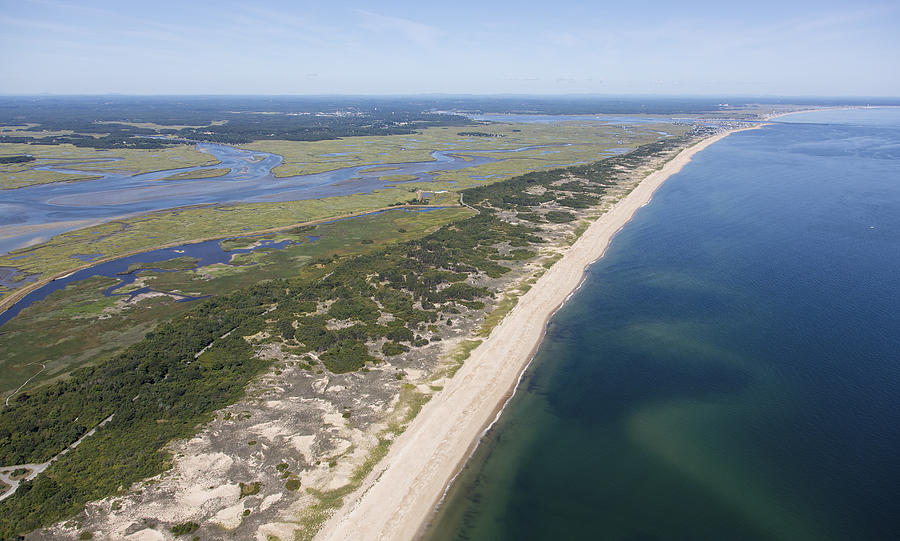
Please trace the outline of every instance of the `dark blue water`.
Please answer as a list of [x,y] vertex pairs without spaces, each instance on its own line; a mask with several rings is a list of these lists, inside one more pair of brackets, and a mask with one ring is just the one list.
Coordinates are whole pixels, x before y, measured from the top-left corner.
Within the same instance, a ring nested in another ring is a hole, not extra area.
[[737,133],[702,152],[679,174],[672,177],[614,240],[605,258],[590,268],[585,285],[553,319],[546,338],[512,402],[457,481],[426,539],[783,540],[888,540],[900,534],[900,112],[877,110],[810,114],[759,130]]

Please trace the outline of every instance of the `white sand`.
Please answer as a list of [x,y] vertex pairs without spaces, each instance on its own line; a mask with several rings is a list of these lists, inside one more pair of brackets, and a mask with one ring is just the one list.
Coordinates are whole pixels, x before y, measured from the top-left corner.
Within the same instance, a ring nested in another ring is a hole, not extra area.
[[581,282],[587,266],[602,256],[611,239],[641,206],[645,205],[665,179],[681,170],[693,155],[733,132],[727,132],[706,139],[681,152],[661,169],[649,175],[628,195],[590,226],[565,254],[519,301],[517,305],[473,353],[456,375],[422,410],[363,484],[324,526],[315,539],[322,540],[401,540],[414,538],[428,519],[451,479],[469,456],[486,428],[495,420],[500,409],[514,390],[520,376],[529,363],[543,336],[547,321]]
[[515,388],[521,373],[526,368],[542,338],[549,318],[580,284],[587,266],[602,256],[611,239],[652,196],[665,179],[681,170],[693,155],[734,131],[710,137],[681,152],[661,169],[649,175],[628,195],[590,226],[565,254],[519,301],[517,305],[472,354],[455,376],[422,410],[359,489],[325,525],[315,538],[321,540],[402,540],[414,538],[428,519],[451,479],[469,456],[486,428],[492,423]]

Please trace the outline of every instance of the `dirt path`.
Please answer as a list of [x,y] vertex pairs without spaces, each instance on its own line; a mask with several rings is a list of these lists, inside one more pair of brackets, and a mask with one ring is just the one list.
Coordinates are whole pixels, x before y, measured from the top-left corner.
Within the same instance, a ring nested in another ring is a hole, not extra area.
[[41,364],[42,368],[37,372],[29,378],[9,395],[6,397],[5,404],[8,408],[9,404],[9,400],[21,391],[30,381],[36,377],[46,369],[46,364],[42,363],[28,363],[31,364]]
[[[0,495],[0,502],[15,493],[21,481],[29,481],[45,470],[56,460],[78,446],[81,442],[95,433],[97,429],[103,426],[113,418],[114,413],[102,421],[95,427],[84,434],[76,441],[46,462],[38,464],[34,463],[0,467],[0,480],[11,486],[7,491]],[[13,472],[18,469],[24,469],[30,470],[28,474],[18,479],[12,479]]]

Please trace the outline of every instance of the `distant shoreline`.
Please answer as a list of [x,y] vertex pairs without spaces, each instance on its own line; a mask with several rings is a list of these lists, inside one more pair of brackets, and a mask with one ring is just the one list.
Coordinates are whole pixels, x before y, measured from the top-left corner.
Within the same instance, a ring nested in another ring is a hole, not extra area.
[[872,106],[856,105],[844,105],[840,106],[818,107],[807,109],[801,109],[793,111],[789,111],[773,114],[765,117],[763,123],[782,117],[795,114],[832,111],[866,109],[882,109],[887,108],[892,109],[896,109],[900,108],[900,105],[876,105]]
[[543,338],[549,319],[582,284],[587,266],[603,256],[612,238],[653,195],[666,179],[681,170],[696,153],[735,132],[759,128],[763,125],[732,130],[711,136],[683,150],[660,169],[645,177],[635,189],[589,226],[585,232],[519,301],[517,305],[471,355],[456,375],[421,411],[355,493],[347,497],[345,504],[324,526],[315,539],[322,540],[383,539],[412,539],[422,534],[449,485],[475,449],[485,431],[497,420],[502,409],[514,393],[522,374],[530,363]]

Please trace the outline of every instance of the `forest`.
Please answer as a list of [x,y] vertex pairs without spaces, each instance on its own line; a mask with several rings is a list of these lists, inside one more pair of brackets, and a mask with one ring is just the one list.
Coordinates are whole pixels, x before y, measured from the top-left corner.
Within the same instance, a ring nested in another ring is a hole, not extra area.
[[[472,122],[465,113],[586,114],[706,114],[722,111],[724,107],[712,98],[682,97],[635,98],[611,96],[449,96],[36,96],[0,96],[0,126],[21,127],[13,133],[0,134],[0,142],[35,144],[72,144],[76,146],[107,149],[120,148],[159,148],[186,140],[238,144],[259,140],[313,141],[364,135],[410,134],[427,126],[472,126]],[[731,108],[767,102],[760,98],[733,98]],[[42,137],[37,133],[43,130],[75,132]],[[482,137],[490,134],[471,129],[459,135]],[[796,98],[795,103],[810,103],[808,99]]]
[[[446,125],[460,126],[470,124],[466,118],[458,115],[433,113],[400,100],[359,98],[352,100],[304,98],[254,97],[222,99],[214,97],[158,97],[96,96],[62,97],[0,97],[0,126],[20,126],[14,134],[0,134],[0,142],[51,145],[68,143],[76,146],[107,149],[118,148],[135,148],[150,149],[183,143],[187,140],[237,144],[266,139],[312,141],[366,135],[410,134],[424,127]],[[75,133],[41,136],[38,131],[71,131]]]
[[24,163],[37,160],[34,156],[24,155],[18,155],[16,156],[0,156],[0,164],[19,163]]

